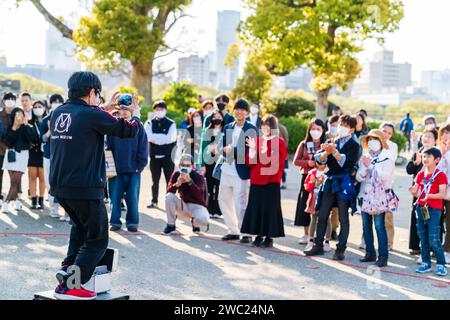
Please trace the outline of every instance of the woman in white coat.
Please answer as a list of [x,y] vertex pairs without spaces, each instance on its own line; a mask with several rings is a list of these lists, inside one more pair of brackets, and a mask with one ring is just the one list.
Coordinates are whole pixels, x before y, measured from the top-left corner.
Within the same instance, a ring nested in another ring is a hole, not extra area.
[[[375,262],[375,266],[382,267],[387,266],[388,260],[388,242],[385,221],[385,216],[389,209],[389,197],[388,192],[392,187],[391,178],[394,174],[395,168],[395,164],[389,152],[389,147],[381,130],[377,129],[369,131],[369,134],[361,138],[361,144],[363,148],[363,155],[359,162],[359,168],[357,172],[356,178],[361,184],[360,192],[358,196],[359,203],[361,207],[363,226],[363,234],[366,246],[366,256],[359,261],[363,262]],[[378,240],[378,260],[374,246],[373,223],[374,222]]]

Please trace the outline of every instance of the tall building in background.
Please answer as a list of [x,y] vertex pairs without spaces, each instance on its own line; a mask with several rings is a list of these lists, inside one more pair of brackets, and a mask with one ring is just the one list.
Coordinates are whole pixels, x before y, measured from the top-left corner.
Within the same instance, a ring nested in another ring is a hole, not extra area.
[[403,90],[412,85],[411,71],[412,67],[410,63],[394,63],[394,52],[392,51],[383,50],[374,54],[372,61],[362,64],[362,71],[358,79],[354,81],[353,90],[353,94],[357,95],[362,94],[367,94],[385,92],[398,92]]
[[280,87],[285,89],[294,90],[301,90],[309,92],[312,92],[309,86],[313,78],[314,77],[312,73],[308,68],[304,67],[299,68],[294,70],[287,75],[278,77],[275,80],[275,84]]
[[421,97],[424,97],[423,93],[418,91],[412,87],[412,79],[411,75],[412,65],[408,63],[394,63],[394,51],[383,50],[375,53],[373,57],[372,61],[362,64],[362,70],[359,78],[354,81],[351,94],[352,96],[365,102],[383,105],[401,105],[403,102]]
[[52,69],[63,70],[80,70],[81,66],[74,56],[75,44],[74,42],[68,39],[64,38],[61,34],[56,28],[49,24],[49,28],[46,33],[46,55],[45,64],[48,68]]
[[240,12],[236,11],[227,10],[218,12],[216,35],[216,66],[215,70],[216,74],[216,86],[219,88],[228,90],[233,88],[237,80],[239,71],[239,62],[237,61],[235,65],[230,68],[224,65],[227,55],[229,47],[233,44],[237,42],[237,31],[240,21]]
[[437,70],[423,71],[421,75],[421,87],[429,94],[435,99],[441,102],[450,103],[450,69],[445,70]]
[[178,81],[187,81],[194,84],[201,85],[210,85],[210,64],[209,55],[202,57],[195,55],[191,55],[191,56],[179,58],[178,61]]

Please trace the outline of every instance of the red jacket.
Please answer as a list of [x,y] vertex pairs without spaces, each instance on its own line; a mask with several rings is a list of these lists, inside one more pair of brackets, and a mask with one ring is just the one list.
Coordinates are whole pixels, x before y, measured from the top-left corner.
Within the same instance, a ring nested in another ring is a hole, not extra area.
[[175,185],[177,181],[181,171],[175,171],[172,175],[168,184],[167,193],[175,193],[178,191],[181,199],[186,203],[192,203],[201,205],[207,208],[206,199],[206,186],[205,181],[203,176],[194,171],[190,172],[190,176],[192,180],[191,186],[184,182],[178,189]]
[[281,181],[284,168],[284,163],[288,156],[285,140],[277,136],[276,136],[267,142],[267,149],[265,153],[262,152],[264,142],[262,137],[257,138],[257,146],[256,148],[257,152],[255,156],[251,158],[249,153],[247,153],[247,164],[251,167],[250,180],[251,184],[256,185],[266,185],[270,183],[280,183]]
[[[314,168],[309,166],[308,162],[313,159],[313,154],[308,153],[307,146],[307,145],[303,140],[299,145],[296,151],[294,158],[293,164],[298,167],[300,167],[300,170],[301,174],[307,174],[310,170]],[[318,143],[314,143],[314,153],[318,152],[321,148],[320,147],[321,143],[319,141]]]

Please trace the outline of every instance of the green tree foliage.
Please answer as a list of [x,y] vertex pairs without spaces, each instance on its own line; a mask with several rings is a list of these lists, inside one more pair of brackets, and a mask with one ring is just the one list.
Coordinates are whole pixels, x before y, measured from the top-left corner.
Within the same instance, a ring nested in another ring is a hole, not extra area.
[[64,90],[59,87],[49,83],[45,81],[39,80],[35,78],[28,75],[17,73],[10,74],[0,74],[0,80],[19,80],[20,82],[22,92],[28,92],[33,95],[46,96],[50,95],[55,93],[64,94]]
[[251,0],[245,0],[252,13],[240,28],[241,39],[249,48],[257,48],[268,70],[275,75],[285,75],[301,66],[306,66],[311,69],[315,76],[311,84],[312,89],[317,93],[316,113],[318,117],[325,118],[328,105],[328,96],[331,89],[336,86],[346,90],[348,83],[354,80],[360,72],[360,67],[355,55],[362,50],[364,41],[368,39],[376,39],[382,42],[385,33],[396,31],[403,16],[403,5],[401,0]]
[[162,98],[167,104],[169,108],[177,111],[182,113],[186,112],[190,108],[194,108],[199,109],[200,105],[197,100],[198,96],[198,92],[196,91],[195,86],[187,82],[172,82],[166,89],[162,97]]
[[250,56],[245,67],[243,76],[239,78],[236,85],[231,94],[233,99],[240,98],[244,98],[251,102],[267,104],[268,100],[268,96],[271,86],[273,80],[273,76],[267,70],[265,66],[254,56]]
[[284,125],[287,129],[289,134],[288,150],[289,154],[294,154],[296,150],[299,143],[305,138],[306,132],[309,122],[309,120],[304,119],[300,119],[296,117],[284,117],[280,119],[280,123]]
[[78,28],[73,30],[64,24],[64,19],[57,18],[46,9],[41,0],[16,0],[17,2],[30,1],[50,24],[56,27],[64,37],[74,40],[77,45],[77,56],[91,69],[99,69],[107,71],[117,68],[121,69],[131,66],[131,71],[124,71],[131,74],[131,83],[145,99],[146,103],[152,104],[152,87],[153,63],[158,56],[165,55],[173,51],[164,41],[165,37],[175,24],[178,19],[183,16],[182,11],[192,0],[97,0],[93,2],[93,8],[91,14],[80,19]]

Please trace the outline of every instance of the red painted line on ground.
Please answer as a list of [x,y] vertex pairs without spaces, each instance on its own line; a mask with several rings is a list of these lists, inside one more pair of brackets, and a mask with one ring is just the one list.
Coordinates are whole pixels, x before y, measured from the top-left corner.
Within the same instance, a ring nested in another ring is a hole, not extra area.
[[[203,235],[197,235],[197,237],[204,239],[222,243],[232,245],[243,247],[249,249],[266,251],[274,253],[299,257],[312,260],[321,263],[314,257],[307,256],[297,253],[284,251],[276,249],[268,248],[261,248],[255,247],[237,242],[224,241],[220,239]],[[35,236],[44,238],[61,237],[69,237],[70,233],[54,233],[22,232],[0,232],[0,236]],[[438,287],[443,284],[450,286],[450,281],[438,279],[412,274],[403,273],[384,269],[379,269],[380,272],[405,277],[409,277],[424,280],[433,281],[436,283],[432,286]],[[367,270],[370,267],[356,264],[330,260],[333,263],[344,265],[350,267]],[[129,233],[126,232],[122,233],[117,233],[117,235],[124,236],[148,236],[149,234],[156,235],[162,235],[159,233],[150,232],[148,233]]]

